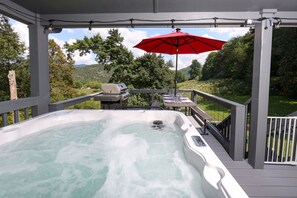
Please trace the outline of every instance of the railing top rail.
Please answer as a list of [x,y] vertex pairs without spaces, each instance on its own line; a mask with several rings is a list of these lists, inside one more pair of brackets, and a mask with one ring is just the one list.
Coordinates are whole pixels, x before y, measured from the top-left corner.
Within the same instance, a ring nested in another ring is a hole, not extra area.
[[170,90],[166,89],[130,89],[129,92],[134,94],[139,93],[166,93]]
[[[174,91],[174,89],[130,89],[129,92],[133,94],[138,93],[145,93],[143,94],[148,93],[168,93],[170,91]],[[176,90],[179,92],[191,92],[194,90],[186,89],[184,90]]]
[[196,94],[204,97],[215,102],[219,103],[219,104],[228,108],[236,107],[240,107],[245,106],[241,104],[230,100],[226,99],[210,94],[197,90],[193,90]]
[[266,118],[271,119],[297,119],[297,116],[287,116],[289,117],[285,116],[281,117],[275,116],[269,116]]
[[30,97],[26,98],[22,98],[14,100],[0,102],[0,114],[9,112],[17,110],[22,109],[29,107],[36,106],[38,102],[38,97]]
[[252,99],[251,97],[243,103],[245,105],[249,105],[251,103]]
[[90,98],[94,97],[94,96],[99,94],[103,92],[96,92],[98,93],[88,94],[90,95],[81,96],[65,100],[56,102],[54,103],[50,103],[50,105],[54,105],[65,104],[74,102],[78,100]]
[[49,106],[50,111],[62,110],[63,109],[70,106],[86,101],[103,92],[96,92],[98,93],[88,94],[90,95],[81,96],[74,98],[53,103],[50,103]]

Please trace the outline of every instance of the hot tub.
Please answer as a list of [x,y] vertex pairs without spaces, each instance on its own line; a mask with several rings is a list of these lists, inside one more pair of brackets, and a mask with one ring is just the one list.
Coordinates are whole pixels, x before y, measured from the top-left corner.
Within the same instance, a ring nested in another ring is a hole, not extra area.
[[138,110],[134,111],[92,110],[65,110],[42,115],[30,120],[6,127],[0,129],[0,197],[163,197],[248,197],[200,135],[188,119],[182,113],[171,111],[148,111]]

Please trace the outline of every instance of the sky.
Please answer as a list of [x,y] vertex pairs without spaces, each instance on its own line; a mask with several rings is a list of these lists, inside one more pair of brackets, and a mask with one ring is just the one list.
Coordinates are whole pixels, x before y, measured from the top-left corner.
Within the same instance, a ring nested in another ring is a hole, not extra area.
[[[119,31],[124,39],[123,44],[133,53],[134,57],[142,56],[145,52],[142,50],[133,47],[143,39],[153,36],[170,33],[173,31],[171,28],[138,28],[134,29],[130,28],[119,28]],[[229,41],[232,37],[241,36],[245,34],[248,30],[248,28],[241,27],[243,28],[181,28],[181,31],[200,36],[221,40],[225,41]],[[92,31],[89,31],[88,28],[82,29],[63,29],[62,33],[53,34],[49,34],[49,39],[54,39],[57,44],[63,48],[64,42],[73,43],[78,39],[82,39],[84,36],[91,37],[99,32],[103,39],[108,36],[108,28],[92,28]],[[203,65],[207,57],[210,52],[206,52],[199,54],[193,54],[179,55],[178,64],[178,69],[185,68],[191,64],[192,60],[197,59]],[[28,30],[27,25],[21,23],[14,20],[9,20],[14,30],[19,33],[20,40],[24,42],[27,47],[29,46]],[[90,54],[83,56],[79,56],[79,53],[76,51],[73,58],[75,62],[75,65],[87,64],[96,64],[95,58],[95,54]],[[175,55],[163,55],[165,60],[172,60],[175,64]]]

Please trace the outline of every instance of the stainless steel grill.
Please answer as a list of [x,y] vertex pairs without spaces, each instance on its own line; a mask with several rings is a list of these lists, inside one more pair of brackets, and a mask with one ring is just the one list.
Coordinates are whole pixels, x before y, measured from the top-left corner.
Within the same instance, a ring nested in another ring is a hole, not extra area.
[[102,89],[102,93],[94,97],[94,100],[97,101],[101,101],[101,108],[104,109],[118,109],[127,106],[127,100],[130,94],[129,95],[129,91],[127,87],[124,83],[112,84],[114,83],[105,83],[107,84],[102,84],[101,89]]

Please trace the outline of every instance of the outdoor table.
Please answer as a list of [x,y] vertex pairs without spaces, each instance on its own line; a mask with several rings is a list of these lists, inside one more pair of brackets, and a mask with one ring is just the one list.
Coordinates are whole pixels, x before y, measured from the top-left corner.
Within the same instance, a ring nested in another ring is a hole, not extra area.
[[175,97],[171,95],[163,95],[163,102],[164,106],[172,108],[175,110],[177,108],[185,107],[185,114],[187,114],[187,108],[196,106],[196,105],[193,101],[186,97],[180,97],[180,100],[177,100],[176,97]]

